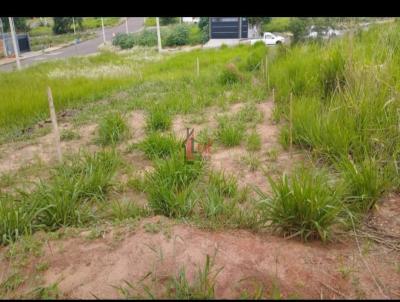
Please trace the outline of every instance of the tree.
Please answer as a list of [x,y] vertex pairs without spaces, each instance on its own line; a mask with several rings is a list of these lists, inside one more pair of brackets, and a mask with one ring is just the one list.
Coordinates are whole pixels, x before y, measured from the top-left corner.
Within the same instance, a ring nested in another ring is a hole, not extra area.
[[[15,30],[18,32],[25,32],[29,29],[26,23],[26,18],[24,17],[15,17],[13,18],[14,20]],[[1,17],[1,19],[3,23],[3,31],[6,32],[10,31],[9,21],[8,17]]]
[[289,26],[289,30],[292,32],[293,36],[293,43],[296,43],[300,41],[304,40],[305,37],[307,33],[308,28],[310,24],[310,19],[305,17],[294,17],[290,19]]
[[202,42],[205,43],[209,40],[209,17],[200,17],[199,21],[198,26],[202,32]]
[[248,17],[248,21],[249,25],[254,26],[255,26],[257,32],[259,33],[261,32],[261,28],[262,24],[266,24],[270,22],[271,21],[271,17]]
[[173,24],[178,22],[177,17],[160,17],[160,25],[166,25]]
[[56,34],[61,34],[71,32],[73,31],[72,27],[72,23],[73,23],[72,17],[54,17],[53,20],[54,18],[53,32]]

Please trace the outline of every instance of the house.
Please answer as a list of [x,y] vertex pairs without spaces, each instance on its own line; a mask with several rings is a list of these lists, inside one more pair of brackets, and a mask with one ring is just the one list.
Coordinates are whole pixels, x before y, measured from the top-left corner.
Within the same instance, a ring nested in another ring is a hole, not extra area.
[[200,17],[182,17],[182,22],[187,23],[199,23]]
[[[13,46],[11,34],[7,33],[3,33],[0,37],[0,41],[1,49],[0,53],[3,52],[3,55],[7,57],[8,56],[14,56],[14,48]],[[18,34],[16,35],[18,48],[19,48],[19,53],[27,52],[31,50],[29,38],[28,34],[21,33],[23,34]]]
[[248,22],[247,17],[209,17],[209,23],[210,39],[248,39]]

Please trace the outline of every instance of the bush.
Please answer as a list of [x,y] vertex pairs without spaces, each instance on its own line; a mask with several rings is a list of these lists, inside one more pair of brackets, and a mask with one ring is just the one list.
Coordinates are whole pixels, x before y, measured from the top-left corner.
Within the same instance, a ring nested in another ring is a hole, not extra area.
[[151,27],[156,26],[156,18],[154,17],[146,17],[145,24],[145,26]]
[[167,25],[174,24],[179,22],[179,17],[160,17],[160,25]]
[[188,26],[181,24],[183,25],[176,25],[172,30],[167,37],[166,41],[165,46],[180,46],[184,45],[189,44],[189,30]]
[[53,20],[54,18],[53,30],[54,34],[62,34],[66,33],[71,32],[73,31],[72,27],[72,23],[73,23],[72,17],[54,17]]
[[124,119],[120,113],[110,113],[105,116],[99,125],[99,135],[98,142],[103,145],[114,145],[126,136],[128,132],[128,127]]
[[231,64],[226,65],[222,71],[219,76],[219,81],[221,84],[228,85],[236,83],[243,80],[243,77],[237,68],[233,63],[229,63]]
[[339,221],[338,216],[342,209],[340,201],[337,192],[330,187],[326,175],[320,172],[302,168],[295,171],[290,178],[284,175],[277,181],[273,181],[270,177],[269,179],[272,189],[272,197],[269,197],[264,193],[259,190],[256,190],[261,198],[260,203],[265,221],[270,223],[270,226],[276,231],[286,236],[298,236],[305,240],[315,238],[319,238],[325,241],[331,236],[331,227]]
[[253,71],[257,70],[264,69],[266,54],[267,56],[267,48],[263,42],[260,43],[262,44],[257,44],[258,42],[252,46],[252,50],[249,53],[246,59],[244,69],[248,71]]
[[135,39],[133,35],[131,34],[121,33],[117,33],[114,38],[113,37],[112,43],[114,46],[118,46],[122,49],[125,49],[132,48],[135,42]]
[[193,190],[195,186],[194,182],[201,174],[203,167],[203,162],[199,159],[189,163],[185,161],[182,152],[177,154],[173,154],[169,159],[156,161],[154,171],[145,173],[145,191],[149,196],[149,206],[158,214],[162,214],[171,217],[183,217],[189,215],[193,209],[194,205],[194,201]]
[[289,27],[290,17],[275,17],[268,23],[263,25],[262,30],[263,28],[263,32],[285,32],[289,30]]

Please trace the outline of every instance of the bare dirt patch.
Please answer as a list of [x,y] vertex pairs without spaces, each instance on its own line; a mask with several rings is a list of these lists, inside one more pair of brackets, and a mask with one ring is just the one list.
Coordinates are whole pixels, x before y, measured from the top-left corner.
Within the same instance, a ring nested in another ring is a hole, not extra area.
[[[102,238],[88,241],[86,232],[77,238],[54,241],[44,247],[44,257],[49,264],[49,269],[43,274],[46,286],[59,281],[59,288],[67,298],[121,298],[115,286],[123,286],[125,280],[135,285],[149,272],[161,279],[176,274],[181,267],[185,267],[189,281],[193,279],[198,268],[203,267],[206,255],[215,256],[214,269],[222,268],[216,279],[216,298],[238,298],[245,289],[249,289],[250,280],[265,289],[264,297],[270,297],[273,284],[278,288],[280,297],[321,298],[384,298],[377,288],[370,274],[361,261],[354,243],[330,244],[325,245],[318,242],[314,242],[305,244],[295,240],[288,240],[266,234],[255,234],[245,231],[212,232],[196,229],[187,225],[176,224],[165,217],[157,216],[143,220],[137,228],[125,234],[122,240],[115,241],[116,229],[106,233]],[[379,247],[364,255],[387,297],[395,298],[400,289],[400,275],[393,264],[400,259],[399,255],[392,254]],[[150,231],[148,226],[154,224],[160,226],[154,231]],[[153,284],[153,290],[157,291],[161,286]]]

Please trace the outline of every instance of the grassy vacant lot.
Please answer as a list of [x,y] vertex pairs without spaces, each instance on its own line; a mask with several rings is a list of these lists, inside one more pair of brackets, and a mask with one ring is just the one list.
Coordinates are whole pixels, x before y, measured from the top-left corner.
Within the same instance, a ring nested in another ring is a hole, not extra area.
[[[250,274],[243,268],[252,265],[264,284],[268,284],[267,294],[262,286],[241,288],[240,297],[289,297],[297,289],[309,297],[322,297],[320,280],[328,283],[329,295],[324,292],[324,297],[371,297],[395,297],[398,288],[399,236],[395,229],[392,234],[364,231],[378,201],[399,190],[398,166],[400,145],[398,111],[400,23],[392,23],[371,28],[340,39],[325,42],[268,48],[261,44],[160,55],[150,48],[137,48],[117,53],[107,52],[94,56],[41,64],[18,72],[2,73],[0,79],[0,120],[2,141],[24,137],[23,130],[48,117],[46,86],[52,86],[57,112],[72,108],[81,109],[67,124],[76,123],[76,129],[62,132],[62,139],[68,143],[85,139],[77,133],[88,123],[96,123],[93,140],[83,141],[81,153],[68,154],[63,164],[24,169],[0,177],[0,244],[7,247],[3,260],[10,266],[6,276],[0,278],[0,295],[7,297],[63,297],[58,284],[79,296],[81,288],[89,283],[88,291],[101,286],[91,284],[92,276],[87,277],[79,288],[69,287],[68,281],[50,279],[46,284],[39,278],[54,265],[64,271],[66,267],[84,266],[83,275],[97,267],[86,256],[84,245],[93,240],[91,252],[108,261],[137,253],[139,244],[157,237],[156,246],[149,245],[152,254],[127,262],[119,262],[118,271],[146,262],[150,268],[140,266],[144,275],[137,276],[138,284],[111,278],[116,271],[111,269],[108,277],[121,283],[111,285],[125,297],[218,298],[216,282],[219,271],[213,270],[214,258],[207,255],[205,264],[189,278],[184,268],[168,267],[168,261],[199,257],[198,249],[221,244],[223,263],[228,263],[225,284],[232,283],[231,275],[240,274],[241,282]],[[196,137],[202,148],[213,141],[212,157],[206,161],[196,153],[192,162],[184,159],[181,133],[187,125],[204,125]],[[379,253],[374,263],[375,276],[386,277],[387,284],[365,277],[371,275],[370,267],[353,267],[346,258],[359,253],[364,265],[374,251],[383,250],[385,245],[395,253]],[[64,253],[63,246],[47,254],[48,263],[26,260],[33,256],[44,261],[43,242],[62,242],[63,237],[68,237],[68,252]],[[185,226],[176,232],[158,220],[147,220],[142,229],[136,224],[149,218],[161,217]],[[298,162],[273,143],[278,139],[283,147],[289,149],[291,141],[296,155],[309,155],[310,159]],[[278,278],[278,257],[284,257],[285,276]],[[356,245],[352,240],[357,231],[368,239]],[[39,274],[35,281],[23,273],[29,269]],[[278,239],[272,235],[299,238],[300,242]],[[295,283],[299,276],[307,276],[307,284]],[[110,264],[101,261],[101,276]],[[274,88],[275,103],[266,102]],[[34,287],[34,291],[21,293],[23,286]],[[233,159],[235,154],[244,155],[239,163]],[[300,241],[323,241],[324,246]],[[119,227],[127,227],[131,232],[119,233]],[[286,284],[284,296],[277,282]],[[154,287],[142,283],[148,276]],[[200,63],[200,73],[195,72],[197,57]],[[184,246],[190,250],[176,257]],[[265,74],[265,56],[270,70]],[[198,228],[219,231],[203,233]],[[277,162],[291,167],[285,171]],[[20,188],[25,178],[32,181]],[[324,267],[320,272],[314,262]],[[243,269],[235,269],[238,261]],[[125,276],[133,275],[129,268]],[[79,234],[88,229],[83,238]],[[111,293],[103,290],[104,297]]]
[[[235,60],[245,65],[249,52],[249,47],[244,47],[222,50],[197,51],[176,55],[167,55],[165,60],[159,61],[157,56],[150,57],[146,60],[144,51],[136,50],[124,54],[104,53],[97,56],[47,63],[26,69],[22,72],[2,73],[0,80],[0,85],[2,92],[0,99],[0,112],[1,137],[17,136],[25,128],[46,117],[48,113],[46,94],[46,87],[50,86],[53,90],[56,107],[60,110],[79,105],[104,97],[112,92],[127,88],[138,91],[138,95],[134,101],[139,104],[148,104],[154,99],[144,95],[143,87],[149,87],[160,95],[155,97],[175,112],[189,112],[225,100],[221,93],[225,86],[218,79],[221,68],[230,60]],[[241,84],[232,86],[233,95],[229,99],[247,99],[266,95],[265,89],[252,89],[249,80]],[[201,66],[201,77],[195,77],[197,57]],[[155,50],[149,49],[147,53],[151,54]]]

